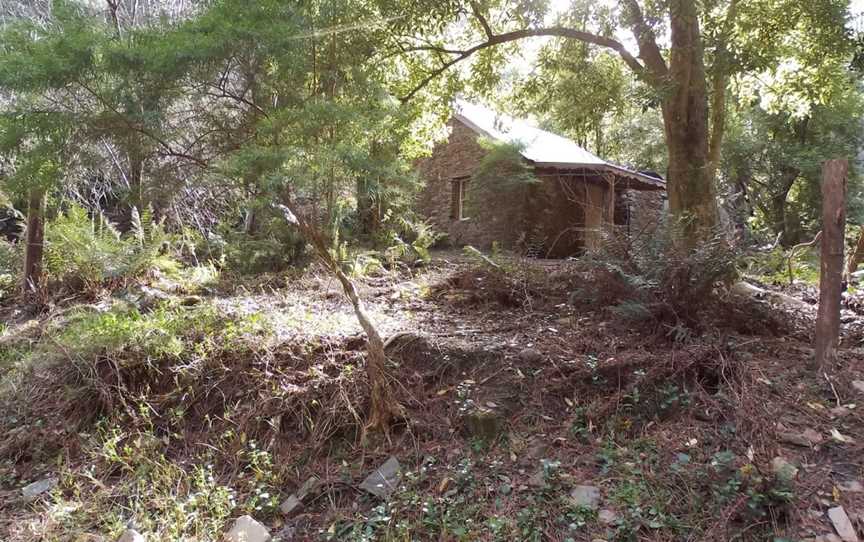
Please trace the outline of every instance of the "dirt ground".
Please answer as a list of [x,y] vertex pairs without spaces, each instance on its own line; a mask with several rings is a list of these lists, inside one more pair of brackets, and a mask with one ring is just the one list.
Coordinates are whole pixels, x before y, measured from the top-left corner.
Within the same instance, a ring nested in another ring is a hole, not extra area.
[[[233,369],[208,380],[208,393],[174,398],[170,378],[158,377],[136,388],[160,414],[178,405],[189,405],[182,421],[156,422],[160,453],[176,465],[189,464],[209,447],[216,449],[217,476],[227,487],[251,473],[237,442],[217,441],[212,420],[233,404],[238,427],[272,456],[274,474],[268,482],[280,502],[314,475],[320,483],[288,516],[275,509],[249,510],[281,540],[803,540],[835,533],[826,511],[841,506],[862,535],[864,527],[864,393],[854,382],[864,381],[864,354],[854,320],[846,323],[847,341],[835,365],[820,372],[810,369],[809,314],[780,314],[787,326],[780,334],[757,322],[744,322],[675,341],[664,330],[623,319],[603,307],[586,307],[573,297],[583,278],[568,261],[510,261],[505,279],[456,253],[440,253],[431,266],[361,278],[360,293],[388,342],[391,376],[407,415],[387,436],[363,434],[362,413],[366,405],[362,377],[344,374],[345,365],[362,366],[363,338],[337,282],[314,270],[293,278],[226,286],[203,297],[228,315],[262,314],[274,331],[260,357],[238,359]],[[0,469],[0,540],[110,540],[117,527],[88,517],[87,522],[45,525],[61,497],[87,505],[88,496],[73,493],[73,486],[112,494],[99,502],[130,512],[133,495],[118,480],[140,474],[104,470],[83,474],[90,465],[80,435],[59,417],[45,414],[38,428],[6,411]],[[357,487],[366,476],[392,455],[402,467],[399,489],[381,501]],[[60,462],[67,473],[53,499],[21,502],[19,487],[56,471]],[[595,488],[600,499],[586,504],[577,497],[579,486]],[[21,452],[33,442],[35,430],[47,452]]]

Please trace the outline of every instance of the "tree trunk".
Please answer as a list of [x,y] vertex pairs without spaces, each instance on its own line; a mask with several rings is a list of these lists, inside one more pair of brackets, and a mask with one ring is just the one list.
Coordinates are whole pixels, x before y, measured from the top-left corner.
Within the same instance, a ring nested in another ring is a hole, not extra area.
[[821,371],[836,358],[836,350],[839,342],[840,320],[840,307],[842,292],[843,264],[845,221],[845,204],[847,184],[848,161],[840,159],[826,161],[823,167],[822,195],[823,199],[821,259],[820,272],[820,297],[815,331],[814,360],[815,367]]
[[143,178],[144,162],[137,147],[137,143],[133,143],[133,147],[129,154],[129,194],[128,201],[130,208],[137,208],[139,212],[143,212],[145,204],[143,190]]
[[778,192],[771,195],[770,202],[770,214],[774,233],[780,235],[780,241],[782,246],[788,248],[797,242],[797,235],[793,235],[791,225],[786,210],[788,195],[792,187],[800,172],[797,168],[785,167],[782,172],[782,176],[778,185]]
[[376,205],[375,199],[372,194],[370,186],[370,181],[364,178],[359,178],[356,183],[356,198],[357,212],[359,223],[361,233],[369,235],[375,234],[380,225],[380,214]]
[[694,0],[670,0],[671,37],[668,82],[671,86],[663,100],[662,109],[669,161],[667,175],[667,187],[670,210],[673,216],[682,223],[684,239],[693,242],[710,234],[717,227],[718,217],[714,179],[710,165],[709,153],[707,92],[703,49],[700,34],[697,9]]
[[723,137],[725,132],[726,112],[726,94],[727,78],[724,67],[722,66],[715,66],[715,73],[712,79],[711,122],[711,134],[709,144],[709,161],[710,167],[709,174],[712,179],[716,179],[716,174],[719,168]]
[[775,234],[779,235],[780,245],[787,248],[794,244],[790,241],[786,226],[786,216],[785,212],[786,204],[786,193],[772,195],[770,203],[772,228]]
[[23,282],[22,287],[25,292],[31,292],[37,289],[41,280],[44,248],[44,229],[45,191],[41,188],[32,188],[30,191],[28,204]]
[[386,369],[386,355],[383,341],[374,323],[366,311],[353,283],[330,253],[320,233],[305,217],[299,214],[288,198],[283,198],[287,210],[286,217],[289,221],[297,225],[304,237],[313,247],[318,257],[336,277],[352,305],[356,317],[367,337],[367,361],[366,370],[371,390],[371,404],[366,429],[387,432],[392,420],[404,416],[404,410],[393,394]]

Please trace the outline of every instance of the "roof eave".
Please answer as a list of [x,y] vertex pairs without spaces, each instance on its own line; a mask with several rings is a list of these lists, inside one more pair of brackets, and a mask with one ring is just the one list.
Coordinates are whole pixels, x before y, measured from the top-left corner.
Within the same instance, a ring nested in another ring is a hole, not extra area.
[[[562,169],[569,168],[585,168],[610,171],[622,176],[631,178],[646,185],[644,189],[657,190],[666,190],[666,185],[665,181],[617,166],[605,162],[600,164],[592,163],[539,162],[531,159],[522,152],[519,154],[529,162],[537,167],[546,167]],[[482,128],[460,113],[454,112],[452,117],[479,134],[497,141],[503,141],[498,137],[490,133]]]
[[545,167],[558,169],[581,168],[599,170],[612,172],[623,177],[627,177],[644,184],[648,185],[649,189],[662,190],[666,190],[666,184],[664,180],[650,176],[608,163],[603,164],[585,163],[544,162],[543,162],[531,161],[537,167]]

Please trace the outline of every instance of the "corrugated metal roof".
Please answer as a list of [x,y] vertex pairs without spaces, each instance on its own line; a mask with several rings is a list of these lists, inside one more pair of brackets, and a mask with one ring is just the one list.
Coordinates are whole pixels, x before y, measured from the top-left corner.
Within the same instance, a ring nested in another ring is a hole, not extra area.
[[454,116],[459,120],[479,133],[500,141],[519,144],[523,147],[521,153],[524,157],[539,166],[562,168],[584,168],[606,170],[622,176],[641,181],[653,187],[664,188],[666,182],[653,176],[647,175],[607,161],[591,153],[569,139],[538,128],[525,121],[500,114],[486,107],[461,100],[456,100],[454,106]]

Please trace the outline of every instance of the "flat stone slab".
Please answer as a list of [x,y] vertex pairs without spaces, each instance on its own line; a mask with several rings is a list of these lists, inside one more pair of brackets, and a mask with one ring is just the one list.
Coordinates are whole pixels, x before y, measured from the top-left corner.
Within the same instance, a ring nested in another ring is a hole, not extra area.
[[601,509],[598,513],[598,520],[603,524],[608,525],[612,525],[618,520],[618,516],[616,512],[610,509]]
[[231,529],[225,536],[226,542],[270,542],[271,536],[267,528],[247,514],[238,518],[235,521]]
[[309,494],[316,490],[320,484],[320,480],[315,476],[310,476],[297,491],[296,493],[290,495],[280,506],[280,510],[283,514],[288,515],[300,506]]
[[592,510],[596,510],[599,506],[601,497],[599,489],[595,486],[583,485],[578,485],[570,492],[570,498],[575,506]]
[[860,542],[856,532],[856,531],[843,507],[840,506],[828,509],[828,516],[841,539],[845,542]]
[[32,483],[22,488],[22,495],[25,500],[31,500],[49,491],[58,485],[59,481],[57,477],[50,477]]
[[300,506],[302,503],[301,499],[295,494],[291,494],[280,506],[280,510],[283,514],[288,515]]
[[397,459],[391,456],[388,460],[372,473],[360,484],[359,488],[381,498],[386,498],[396,489],[401,478],[401,467]]
[[118,542],[146,542],[146,538],[142,534],[137,531],[133,529],[126,529],[117,541]]

